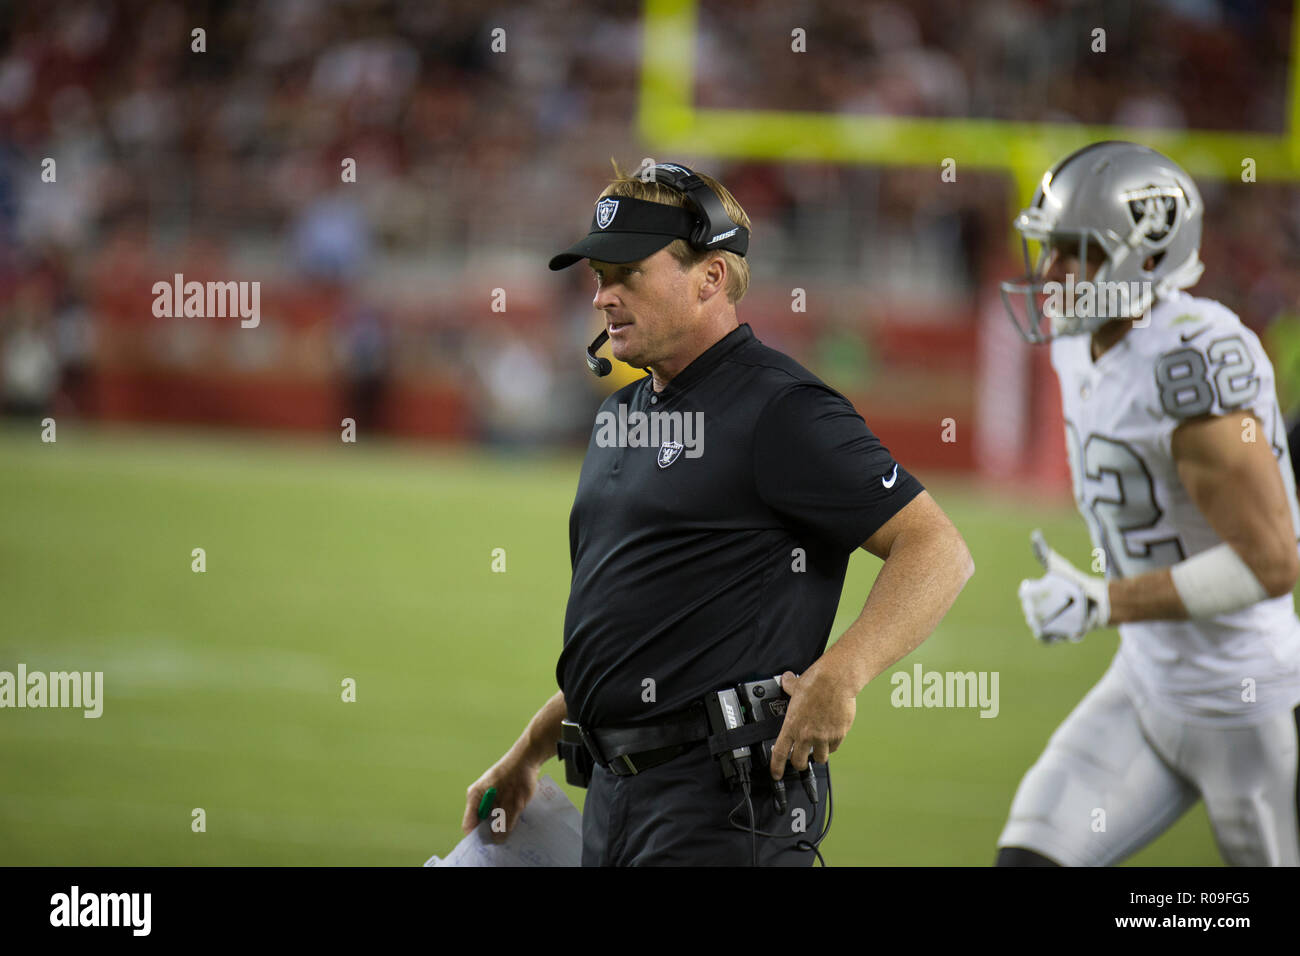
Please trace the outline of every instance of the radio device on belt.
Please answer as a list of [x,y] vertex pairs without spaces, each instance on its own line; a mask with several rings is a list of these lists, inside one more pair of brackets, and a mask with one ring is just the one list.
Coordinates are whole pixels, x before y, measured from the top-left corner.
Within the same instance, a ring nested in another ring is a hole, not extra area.
[[[722,775],[730,787],[748,787],[752,762],[751,747],[757,746],[762,756],[762,767],[769,767],[772,761],[773,749],[782,727],[790,697],[783,690],[779,676],[763,680],[747,682],[706,695],[705,702],[710,728],[709,748],[714,757],[719,758]],[[811,763],[799,775],[810,802],[817,804],[819,797]],[[778,813],[784,813],[788,805],[783,779],[772,780],[773,804]]]

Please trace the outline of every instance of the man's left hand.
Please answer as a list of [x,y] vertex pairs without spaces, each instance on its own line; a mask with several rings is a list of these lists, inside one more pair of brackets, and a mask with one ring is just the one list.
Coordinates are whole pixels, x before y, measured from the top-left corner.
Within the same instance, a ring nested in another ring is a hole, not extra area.
[[816,663],[800,677],[787,670],[782,676],[782,688],[790,697],[783,726],[774,746],[770,772],[774,780],[784,776],[787,759],[799,772],[807,769],[810,752],[814,761],[824,763],[838,747],[852,726],[856,712],[856,695],[850,687],[836,678],[831,671],[819,671]]

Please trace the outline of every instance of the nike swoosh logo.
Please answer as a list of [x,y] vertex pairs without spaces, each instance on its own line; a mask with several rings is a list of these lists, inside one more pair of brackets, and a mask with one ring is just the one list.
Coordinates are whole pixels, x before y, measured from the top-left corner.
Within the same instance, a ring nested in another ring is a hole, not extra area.
[[1209,326],[1205,326],[1200,329],[1190,334],[1184,334],[1180,336],[1181,342],[1186,343],[1190,341],[1208,330]]
[[1075,603],[1075,599],[1072,595],[1061,608],[1045,619],[1042,622],[1044,626],[1050,623],[1068,610]]
[[896,482],[897,477],[898,465],[895,464],[891,477],[887,480],[882,477],[882,484],[885,489],[891,489]]

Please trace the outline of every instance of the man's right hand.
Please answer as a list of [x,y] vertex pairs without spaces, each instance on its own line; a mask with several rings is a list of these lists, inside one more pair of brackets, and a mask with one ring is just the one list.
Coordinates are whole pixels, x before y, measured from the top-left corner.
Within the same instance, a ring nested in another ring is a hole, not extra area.
[[[512,751],[504,756],[468,788],[465,812],[462,823],[462,831],[469,834],[479,823],[478,809],[483,796],[490,787],[495,787],[497,792],[486,819],[490,821],[489,831],[494,842],[501,843],[513,828],[521,813],[537,790],[540,765],[519,757]],[[499,808],[505,810],[504,831],[500,831],[500,824],[492,825],[491,821],[499,820],[501,815],[493,816],[493,811]]]
[[1022,580],[1018,593],[1026,621],[1035,637],[1048,645],[1067,639],[1073,642],[1081,641],[1088,632],[1107,625],[1111,616],[1107,579],[1088,575],[1047,545],[1041,530],[1032,531],[1031,542],[1035,557],[1047,572],[1042,578]]
[[468,835],[479,823],[478,809],[483,796],[491,786],[498,791],[485,819],[495,822],[501,815],[494,817],[492,811],[499,808],[505,811],[503,832],[499,822],[495,828],[488,827],[494,842],[502,842],[513,828],[520,815],[537,790],[540,769],[547,760],[555,756],[567,710],[563,693],[558,691],[535,715],[521,736],[505,755],[468,788],[462,830]]

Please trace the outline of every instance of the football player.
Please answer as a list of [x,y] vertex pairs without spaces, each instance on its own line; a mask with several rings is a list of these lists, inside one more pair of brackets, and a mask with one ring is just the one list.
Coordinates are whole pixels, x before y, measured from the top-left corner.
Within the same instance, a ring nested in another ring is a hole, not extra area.
[[1051,361],[1060,383],[1074,496],[1095,545],[1090,574],[1072,565],[1034,532],[1031,548],[1047,573],[1020,585],[1019,596],[1029,628],[1043,643],[1078,642],[1097,627],[1118,626],[1121,642],[1110,667],[1054,734],[1019,786],[998,843],[998,865],[1111,865],[1133,854],[1173,824],[1198,799],[1204,799],[1221,855],[1233,865],[1299,865],[1297,739],[1300,726],[1300,628],[1291,593],[1297,579],[1300,524],[1285,428],[1276,398],[1272,368],[1256,336],[1223,303],[1187,294],[1204,270],[1199,258],[1203,206],[1196,186],[1181,167],[1149,148],[1125,142],[1099,142],[1071,154],[1044,174],[1032,202],[1014,221],[1024,248],[1028,278],[1002,284],[1004,302],[1022,336],[1032,343],[1050,341]]

